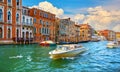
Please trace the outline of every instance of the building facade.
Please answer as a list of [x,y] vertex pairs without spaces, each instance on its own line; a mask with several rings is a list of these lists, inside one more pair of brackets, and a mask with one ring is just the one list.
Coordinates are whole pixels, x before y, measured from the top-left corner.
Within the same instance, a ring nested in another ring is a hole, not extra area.
[[21,23],[21,19],[22,9],[21,11],[22,7],[22,0],[0,0],[0,41],[5,42],[12,42],[13,40],[13,38],[20,37],[21,37],[21,30],[22,24]]
[[116,32],[116,38],[119,42],[120,40],[120,32]]
[[29,14],[32,18],[33,16],[33,24],[34,28],[33,29],[34,40],[37,42],[39,42],[45,40],[51,40],[55,41],[55,15],[51,13],[47,12],[44,11],[36,8],[31,8],[33,9],[29,9]]
[[75,42],[80,42],[80,25],[75,24]]
[[21,16],[22,24],[22,34],[21,35],[23,36],[21,36],[25,43],[26,40],[27,41],[31,41],[29,42],[33,41],[33,17],[29,16],[29,8],[23,6],[22,9],[22,18]]
[[116,33],[114,31],[110,30],[103,30],[99,32],[101,33],[100,34],[106,38],[106,40],[110,40],[111,41],[116,39]]
[[93,31],[92,32],[92,27],[88,24],[80,24],[80,41],[87,41],[91,40],[92,33]]

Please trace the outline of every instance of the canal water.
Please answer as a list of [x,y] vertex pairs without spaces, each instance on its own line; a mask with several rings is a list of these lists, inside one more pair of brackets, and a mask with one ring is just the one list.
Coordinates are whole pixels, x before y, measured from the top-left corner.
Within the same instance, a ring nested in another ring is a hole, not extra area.
[[74,58],[67,59],[63,59],[53,60],[49,58],[48,52],[53,48],[53,49],[56,47],[51,47],[51,48],[47,47],[40,47],[40,46],[36,44],[26,45],[12,45],[0,46],[0,72],[120,72],[120,47],[118,48],[110,49],[106,48],[107,41],[101,41],[100,42],[96,42],[80,43],[82,45],[88,50],[78,56]]

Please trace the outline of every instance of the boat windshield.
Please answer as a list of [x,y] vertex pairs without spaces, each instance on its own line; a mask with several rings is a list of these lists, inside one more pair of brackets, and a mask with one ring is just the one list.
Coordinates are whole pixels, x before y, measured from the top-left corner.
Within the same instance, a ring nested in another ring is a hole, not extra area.
[[57,46],[57,50],[68,50],[70,48],[67,46]]

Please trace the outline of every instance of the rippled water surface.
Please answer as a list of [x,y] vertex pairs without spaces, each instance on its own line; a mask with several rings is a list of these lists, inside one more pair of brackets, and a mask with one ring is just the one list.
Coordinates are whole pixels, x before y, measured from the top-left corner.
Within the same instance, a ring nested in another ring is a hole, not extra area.
[[106,41],[99,41],[101,42],[96,42],[80,43],[82,45],[88,50],[78,56],[74,58],[70,59],[63,59],[53,60],[49,58],[48,52],[53,48],[56,48],[54,47],[49,48],[47,47],[40,47],[40,46],[36,44],[26,45],[12,45],[0,46],[0,72],[120,72],[120,45],[118,48],[110,49],[106,48]]

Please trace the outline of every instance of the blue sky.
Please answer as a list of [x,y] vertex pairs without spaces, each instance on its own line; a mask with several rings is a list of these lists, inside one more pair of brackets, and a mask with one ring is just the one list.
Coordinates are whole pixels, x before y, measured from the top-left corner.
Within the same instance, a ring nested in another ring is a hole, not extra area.
[[102,5],[106,2],[102,0],[95,1],[97,0],[28,0],[30,1],[26,0],[23,0],[23,3],[21,3],[25,6],[29,6],[38,5],[39,3],[40,2],[47,1],[53,4],[53,6],[56,6],[58,8],[62,8],[65,12],[66,13],[70,13],[70,12],[66,10],[71,9],[76,9],[80,8],[78,9],[83,8],[93,7],[97,6]]
[[84,23],[88,23],[92,26],[94,26],[92,27],[97,29],[95,30],[106,29],[111,29],[116,31],[120,31],[120,19],[119,21],[120,17],[120,0],[22,0],[22,2],[23,6],[32,7],[42,8],[48,10],[46,11],[50,11],[50,12],[55,14],[57,16],[61,18],[66,18],[66,17],[68,18],[69,17],[76,22],[80,24]]
[[108,9],[109,9],[110,6],[110,8],[113,7],[113,9],[118,8],[119,7],[120,9],[119,5],[118,7],[120,0],[22,0],[22,4],[25,6],[31,7],[29,6],[37,5],[41,2],[46,1],[51,2],[49,3],[54,4],[52,5],[58,8],[62,8],[63,9],[65,13],[72,13],[68,10],[74,9],[78,9],[79,8],[80,9],[87,8],[91,7],[102,6]]

